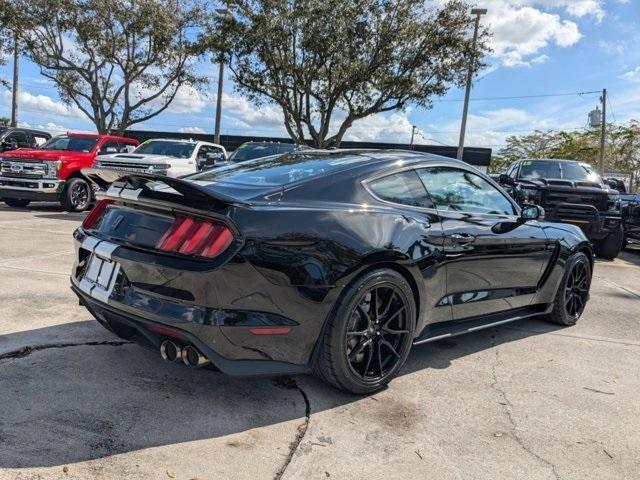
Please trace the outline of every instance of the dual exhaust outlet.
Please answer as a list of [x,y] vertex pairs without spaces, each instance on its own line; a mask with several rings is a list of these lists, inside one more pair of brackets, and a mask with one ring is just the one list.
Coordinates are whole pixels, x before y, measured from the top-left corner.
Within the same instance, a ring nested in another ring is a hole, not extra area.
[[163,360],[171,362],[181,361],[186,365],[190,367],[199,368],[210,364],[210,361],[195,347],[191,345],[180,346],[170,340],[164,340],[160,346],[160,353]]

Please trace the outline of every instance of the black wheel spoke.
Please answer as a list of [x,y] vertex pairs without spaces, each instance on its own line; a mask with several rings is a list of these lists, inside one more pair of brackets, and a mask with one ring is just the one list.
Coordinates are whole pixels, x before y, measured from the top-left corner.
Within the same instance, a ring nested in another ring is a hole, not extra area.
[[346,331],[346,355],[352,371],[365,381],[375,381],[392,373],[404,356],[411,343],[411,330],[408,316],[409,312],[405,293],[391,282],[377,285],[362,293],[358,302],[353,308]]
[[359,354],[363,351],[365,347],[371,343],[371,339],[366,339],[361,341],[353,348],[349,354],[349,359],[350,361],[354,361]]
[[383,340],[382,339],[381,344],[385,346],[398,358],[400,358],[400,355],[396,350],[391,343],[385,340]]
[[381,376],[383,375],[383,362],[381,350],[381,345],[379,341],[376,346],[378,361],[380,377]]

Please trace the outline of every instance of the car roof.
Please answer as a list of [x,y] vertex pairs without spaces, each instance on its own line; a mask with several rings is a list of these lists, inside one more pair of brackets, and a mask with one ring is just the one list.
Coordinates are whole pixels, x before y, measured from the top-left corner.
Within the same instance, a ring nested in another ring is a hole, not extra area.
[[31,133],[36,134],[51,136],[51,134],[47,132],[40,130],[28,128],[20,127],[3,127],[0,131],[4,132],[17,131],[22,131]]
[[521,160],[524,161],[539,161],[560,162],[564,162],[579,163],[583,163],[587,163],[581,160],[564,159],[546,158],[528,158],[526,159]]
[[[433,164],[466,168],[473,168],[461,161],[428,153],[404,150],[347,149],[325,150],[316,149],[296,151],[284,154],[270,156],[209,170],[188,178],[204,187],[226,192],[233,197],[239,194],[245,199],[251,198],[258,190],[261,195],[295,187],[313,184],[319,186],[324,182],[332,182],[333,175],[349,172],[349,177],[364,180],[382,175],[415,165],[426,165]],[[291,179],[287,167],[292,171],[303,174]],[[300,157],[301,168],[296,169],[296,157]],[[312,164],[315,160],[326,161],[326,164]],[[263,177],[260,182],[255,183],[255,176]]]

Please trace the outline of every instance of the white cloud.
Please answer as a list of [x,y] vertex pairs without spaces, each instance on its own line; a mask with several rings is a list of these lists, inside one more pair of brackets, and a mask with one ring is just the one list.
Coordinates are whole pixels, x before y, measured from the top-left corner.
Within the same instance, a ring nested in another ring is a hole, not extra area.
[[626,80],[633,81],[640,81],[640,66],[639,66],[635,68],[622,74],[621,77],[622,78]]
[[[26,91],[19,91],[18,100],[18,105],[19,111],[24,110],[30,113],[39,113],[54,116],[77,117],[84,117],[81,111],[75,107],[68,106],[62,102],[54,100],[50,97],[45,95],[34,95]],[[6,90],[2,92],[3,100],[7,103],[11,101],[12,95],[10,91]]]
[[505,2],[501,0],[490,3],[486,22],[493,34],[491,41],[491,46],[494,50],[493,55],[499,59],[507,67],[530,66],[529,58],[534,57],[539,59],[543,56],[538,52],[552,44],[562,47],[569,47],[578,42],[582,36],[575,22],[561,18],[560,15],[546,12],[528,5],[523,5],[524,2]]
[[53,135],[57,135],[64,134],[68,132],[83,133],[95,133],[95,131],[72,128],[57,124],[53,122],[49,122],[42,124],[31,124],[27,122],[18,122],[18,126],[25,128],[30,128],[47,132]]
[[210,103],[210,99],[204,94],[190,86],[183,86],[178,89],[177,94],[169,106],[166,111],[172,113],[199,113]]
[[188,127],[182,127],[177,130],[181,133],[194,133],[203,134],[207,132],[203,129],[203,128],[195,126],[192,126]]

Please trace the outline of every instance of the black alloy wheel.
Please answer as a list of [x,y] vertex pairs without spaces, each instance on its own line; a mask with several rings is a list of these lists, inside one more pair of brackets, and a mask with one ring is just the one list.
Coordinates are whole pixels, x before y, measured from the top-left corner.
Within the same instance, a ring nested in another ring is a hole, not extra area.
[[584,310],[588,297],[589,289],[590,275],[587,269],[587,265],[581,262],[574,264],[569,273],[565,287],[565,308],[568,315],[578,319]]
[[572,326],[578,321],[582,314],[589,299],[589,291],[591,283],[591,264],[586,254],[578,251],[567,259],[563,280],[558,289],[555,297],[552,310],[547,316],[548,320],[554,323],[564,326]]
[[416,321],[416,305],[413,290],[407,281],[399,272],[389,269],[380,269],[364,273],[351,284],[342,295],[324,329],[314,361],[314,370],[322,379],[340,389],[357,394],[367,394],[381,389],[394,377],[406,361],[412,345]]
[[92,199],[92,193],[91,188],[88,182],[81,178],[72,178],[68,183],[64,192],[62,200],[62,204],[66,211],[71,212],[82,212],[88,208]]
[[364,381],[375,381],[383,378],[396,367],[402,358],[401,352],[410,335],[407,318],[408,310],[402,293],[398,287],[392,284],[381,284],[371,288],[363,294],[359,302],[353,310],[350,321],[347,327],[345,351],[350,366],[353,372]]

